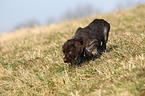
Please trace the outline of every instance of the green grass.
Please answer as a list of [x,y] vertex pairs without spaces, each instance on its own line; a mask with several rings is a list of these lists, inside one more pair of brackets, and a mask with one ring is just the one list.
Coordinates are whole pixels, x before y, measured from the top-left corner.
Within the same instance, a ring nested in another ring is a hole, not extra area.
[[[134,96],[145,95],[145,10],[145,5],[140,5],[136,7],[131,9],[126,9],[106,14],[98,15],[92,17],[66,21],[55,24],[50,25],[41,27],[37,26],[35,28],[18,30],[12,33],[5,33],[0,35],[0,95],[6,96],[17,95],[22,96],[33,95],[39,96],[41,95],[48,96],[104,96],[108,95],[113,96]],[[72,37],[75,31],[79,27],[84,27],[88,25],[94,18],[103,18],[109,22],[111,22],[111,29],[107,46],[107,52],[97,59],[86,62],[80,67],[73,68],[63,62],[62,55],[62,46],[64,42],[68,39]]]

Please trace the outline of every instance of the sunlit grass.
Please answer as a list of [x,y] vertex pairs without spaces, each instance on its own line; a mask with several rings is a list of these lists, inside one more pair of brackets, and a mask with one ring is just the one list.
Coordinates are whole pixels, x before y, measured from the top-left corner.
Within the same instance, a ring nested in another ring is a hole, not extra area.
[[[12,33],[7,33],[0,35],[0,95],[8,96],[15,95],[40,95],[51,96],[55,95],[64,96],[99,96],[103,95],[118,96],[136,96],[145,94],[145,21],[145,10],[144,12],[145,5],[141,5],[132,9],[122,10],[106,14],[98,15],[92,17],[73,20],[68,21],[50,25],[42,27],[36,26],[35,28],[18,30]],[[84,27],[90,23],[94,18],[103,18],[109,22],[111,22],[111,29],[107,46],[107,52],[97,59],[86,62],[81,67],[73,68],[63,62],[62,57],[62,44],[68,39],[72,37],[75,31],[79,27]]]

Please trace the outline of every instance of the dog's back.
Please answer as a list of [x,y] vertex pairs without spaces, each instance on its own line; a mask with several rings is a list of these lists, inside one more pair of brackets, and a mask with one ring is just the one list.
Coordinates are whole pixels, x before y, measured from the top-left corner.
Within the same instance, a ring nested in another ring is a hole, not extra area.
[[[110,23],[109,23],[106,21],[102,19],[96,19],[86,27],[90,28],[89,27],[91,28],[89,29],[91,29],[97,33],[96,35],[98,35],[96,37],[100,40],[104,39],[105,38],[106,43],[108,41],[108,37],[110,28]],[[98,37],[102,37],[103,38],[98,38]]]
[[102,19],[96,19],[92,21],[89,25],[84,28],[79,27],[76,32],[73,38],[78,37],[76,36],[82,37],[80,36],[85,36],[88,40],[87,41],[88,45],[93,39],[97,39],[98,41],[99,42],[103,40],[104,38],[107,43],[110,28],[110,24],[106,21]]

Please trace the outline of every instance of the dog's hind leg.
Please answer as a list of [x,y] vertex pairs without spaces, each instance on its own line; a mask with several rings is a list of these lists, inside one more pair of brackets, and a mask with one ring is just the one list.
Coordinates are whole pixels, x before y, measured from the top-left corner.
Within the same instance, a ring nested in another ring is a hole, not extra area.
[[99,48],[100,52],[101,55],[103,52],[106,52],[106,44],[108,40],[109,32],[109,27],[104,27],[104,37],[101,41],[102,43]]
[[106,44],[108,40],[109,33],[110,27],[108,26],[109,27],[104,27],[104,37],[102,41],[102,45],[101,50],[102,52],[106,52]]
[[106,43],[104,39],[102,42],[101,50],[100,48],[102,54],[103,51],[105,54],[106,50]]
[[98,42],[98,44],[96,48],[96,55],[95,53],[96,56],[101,54],[101,49],[102,45],[101,47],[101,42]]

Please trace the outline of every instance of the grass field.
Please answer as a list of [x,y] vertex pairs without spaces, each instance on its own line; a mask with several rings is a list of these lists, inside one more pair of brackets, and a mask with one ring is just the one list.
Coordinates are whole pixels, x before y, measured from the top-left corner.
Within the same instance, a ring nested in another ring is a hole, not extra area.
[[[0,35],[0,95],[5,96],[32,96],[69,96],[104,96],[108,95],[113,96],[145,96],[145,5],[140,5],[136,7],[131,9],[126,9],[106,14],[97,15],[87,18],[82,18],[74,20],[71,20],[50,25],[41,27],[37,26],[33,28],[21,29],[11,33],[5,33]],[[75,31],[79,27],[84,27],[88,25],[94,18],[103,18],[109,22],[111,22],[111,29],[107,46],[107,52],[97,59],[86,62],[80,67],[73,68],[63,62],[62,55],[62,46],[64,42],[68,39],[72,37]]]

